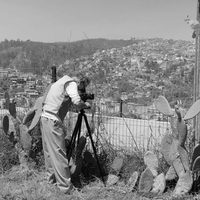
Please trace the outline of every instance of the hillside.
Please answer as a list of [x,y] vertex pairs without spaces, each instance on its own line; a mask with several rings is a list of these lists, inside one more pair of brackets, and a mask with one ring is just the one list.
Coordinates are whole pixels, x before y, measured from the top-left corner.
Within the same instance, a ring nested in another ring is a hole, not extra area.
[[148,104],[160,94],[167,96],[171,104],[178,100],[182,100],[183,104],[187,106],[191,104],[192,98],[193,72],[195,61],[195,47],[192,42],[177,40],[166,40],[158,38],[148,39],[139,40],[135,39],[129,40],[119,40],[91,39],[74,42],[46,43],[27,41],[5,41],[0,44],[0,66],[6,68],[15,66],[20,72],[30,72],[42,75],[50,74],[50,67],[54,64],[60,67],[58,75],[69,74],[74,71],[81,71],[89,75],[93,82],[89,91],[95,93],[96,97],[103,98],[110,98],[113,100],[118,100],[122,97],[133,102],[143,104]]
[[193,69],[195,62],[195,51],[194,46],[191,42],[157,39],[147,39],[142,41],[136,42],[126,47],[114,48],[101,51],[97,51],[93,54],[89,56],[66,61],[62,66],[62,74],[66,72],[70,73],[70,71],[81,71],[89,75],[93,79],[93,84],[91,90],[100,98],[105,97],[117,100],[121,97],[136,103],[144,104],[148,104],[160,94],[167,96],[169,101],[174,104],[176,100],[182,100],[183,104],[187,106],[192,100]]
[[48,43],[34,42],[29,40],[25,41],[17,40],[18,41],[10,40],[12,41],[5,40],[0,43],[0,67],[5,68],[11,67],[15,66],[19,71],[26,72],[32,72],[38,74],[40,74],[46,70],[50,66],[54,64],[58,65],[62,63],[67,59],[72,59],[92,54],[97,50],[100,50],[112,48],[116,48],[129,45],[134,42],[131,40],[117,40],[95,39],[89,39],[73,42]]

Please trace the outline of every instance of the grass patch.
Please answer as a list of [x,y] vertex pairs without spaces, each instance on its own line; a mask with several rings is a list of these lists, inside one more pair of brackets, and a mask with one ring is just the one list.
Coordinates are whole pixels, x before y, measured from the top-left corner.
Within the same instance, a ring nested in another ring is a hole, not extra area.
[[[152,196],[150,194],[145,195],[137,193],[137,191],[133,192],[126,192],[125,186],[123,182],[119,182],[117,185],[113,186],[105,187],[103,183],[98,179],[86,185],[80,190],[76,190],[70,195],[66,195],[60,192],[57,187],[53,185],[48,183],[46,175],[42,169],[42,171],[31,169],[23,169],[18,166],[15,166],[0,177],[0,199],[9,200],[138,200],[157,199],[161,199],[166,200],[173,199],[171,196],[172,192],[168,191],[162,195]],[[188,195],[180,199],[199,199],[200,197],[199,195]]]

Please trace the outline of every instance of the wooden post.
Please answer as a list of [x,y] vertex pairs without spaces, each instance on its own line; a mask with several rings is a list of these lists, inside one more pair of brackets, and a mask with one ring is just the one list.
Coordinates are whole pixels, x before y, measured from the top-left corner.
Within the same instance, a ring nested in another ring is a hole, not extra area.
[[57,78],[56,70],[56,66],[54,64],[52,67],[52,83],[56,82]]
[[122,108],[123,104],[123,101],[124,100],[120,99],[120,117],[124,116],[123,115],[123,106]]

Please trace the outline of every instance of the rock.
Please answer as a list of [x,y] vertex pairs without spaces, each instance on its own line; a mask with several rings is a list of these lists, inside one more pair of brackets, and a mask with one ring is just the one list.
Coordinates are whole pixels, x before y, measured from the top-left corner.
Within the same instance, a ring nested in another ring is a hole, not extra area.
[[131,192],[133,189],[134,188],[139,176],[139,174],[136,170],[135,172],[132,173],[134,174],[132,174],[127,182],[126,187],[128,188],[128,192]]
[[144,156],[144,162],[147,166],[147,168],[149,168],[154,176],[155,177],[159,174],[157,173],[158,165],[158,161],[157,157],[153,152],[149,151],[147,151]]
[[166,182],[164,173],[159,174],[154,180],[153,187],[154,188],[150,191],[153,193],[158,194],[162,194],[164,191],[166,186]]
[[152,188],[153,183],[154,179],[154,177],[150,169],[148,168],[147,168],[142,172],[139,182],[139,189],[138,187],[139,192],[143,193],[147,193],[150,192],[150,191]]
[[109,174],[108,177],[106,184],[107,186],[111,186],[115,184],[119,181],[119,177],[115,175],[111,174]]
[[124,159],[121,157],[115,157],[115,158],[112,163],[110,167],[111,167],[112,170],[114,170],[114,172],[118,173],[121,169],[123,165]]

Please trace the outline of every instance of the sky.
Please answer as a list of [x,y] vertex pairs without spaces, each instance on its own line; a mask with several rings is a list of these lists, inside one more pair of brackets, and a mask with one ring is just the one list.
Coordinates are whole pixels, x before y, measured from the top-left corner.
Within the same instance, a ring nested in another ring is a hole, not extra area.
[[11,39],[15,40],[19,39],[24,41],[27,40],[45,42],[69,42],[91,38],[122,39],[130,39],[131,37],[140,38],[153,38],[157,37],[167,39],[171,39],[192,40],[192,30],[190,27],[184,20],[188,14],[191,19],[196,19],[197,4],[197,0],[0,0],[0,42],[6,39],[11,40]]

